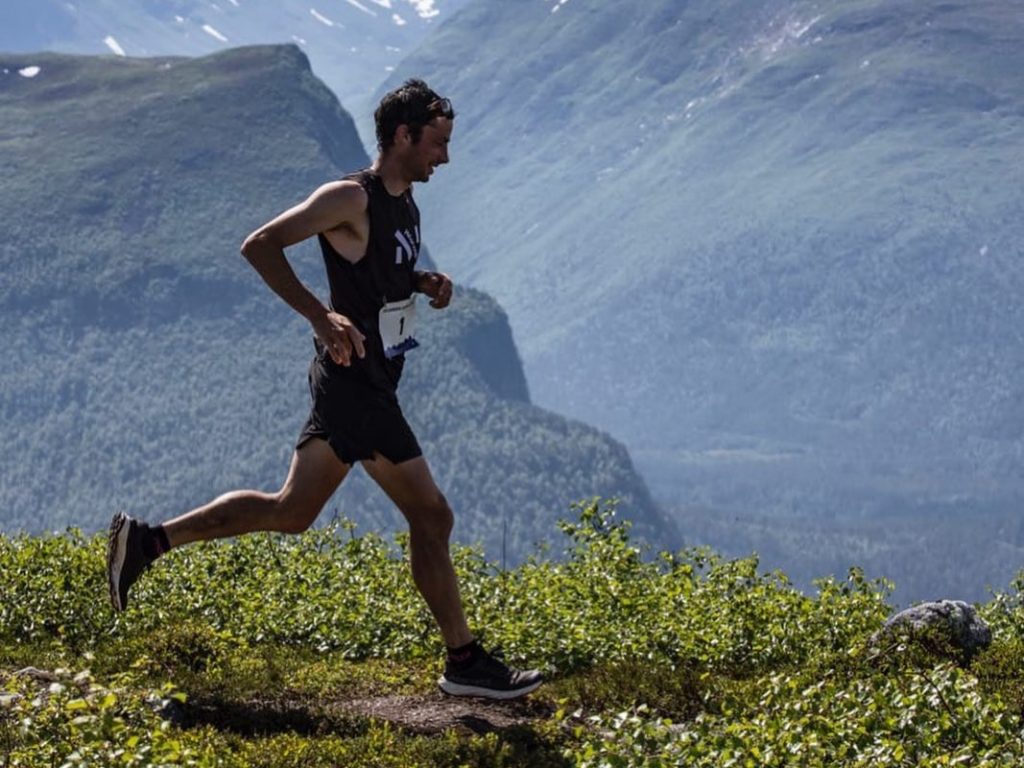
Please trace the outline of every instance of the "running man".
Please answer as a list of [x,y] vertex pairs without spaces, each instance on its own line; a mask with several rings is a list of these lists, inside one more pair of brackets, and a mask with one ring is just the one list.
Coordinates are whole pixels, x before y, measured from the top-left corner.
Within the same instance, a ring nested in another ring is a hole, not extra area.
[[[444,309],[452,299],[452,282],[446,274],[415,270],[420,244],[419,212],[412,195],[412,182],[427,182],[437,166],[448,163],[448,148],[455,115],[451,105],[420,80],[410,80],[383,97],[375,113],[378,156],[371,167],[320,187],[305,200],[251,233],[240,251],[273,291],[311,323],[317,351],[310,368],[311,412],[299,438],[284,485],[276,494],[245,490],[230,493],[155,527],[118,512],[111,521],[107,565],[110,594],[115,610],[125,610],[130,587],[159,556],[180,545],[259,531],[299,533],[307,529],[357,461],[403,513],[409,525],[412,576],[438,624],[449,654],[438,686],[447,694],[507,699],[528,694],[543,682],[540,671],[512,669],[478,645],[467,624],[448,547],[454,516],[444,496],[436,486],[419,445],[400,408],[396,393],[406,352],[414,348],[415,293],[425,293],[434,309]],[[330,288],[329,308],[298,280],[283,249],[316,235],[321,246]]]

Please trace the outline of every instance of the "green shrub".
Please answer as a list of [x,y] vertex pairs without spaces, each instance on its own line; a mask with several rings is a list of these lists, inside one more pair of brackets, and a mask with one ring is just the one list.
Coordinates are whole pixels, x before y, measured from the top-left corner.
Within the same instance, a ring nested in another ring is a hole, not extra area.
[[[105,541],[77,534],[0,539],[0,766],[138,765],[253,766],[415,765],[748,766],[1015,766],[1024,763],[1021,723],[1024,681],[1024,577],[979,610],[994,628],[995,644],[968,664],[949,662],[935,645],[896,634],[880,647],[869,642],[891,610],[886,600],[893,587],[853,569],[845,580],[823,579],[812,596],[794,589],[783,573],[760,573],[756,557],[728,560],[702,548],[655,555],[636,546],[611,503],[594,500],[577,505],[577,519],[561,524],[567,543],[559,558],[535,558],[504,572],[470,547],[452,551],[472,626],[481,630],[486,644],[503,646],[509,660],[544,666],[551,680],[518,710],[532,718],[527,724],[482,736],[464,730],[420,735],[338,706],[363,697],[410,695],[430,702],[442,656],[438,632],[410,577],[406,537],[356,536],[345,522],[295,537],[257,535],[187,547],[162,559],[135,587],[128,612],[115,616],[108,606],[103,567]],[[75,676],[63,670],[53,685],[10,672],[25,664],[96,670]],[[179,728],[155,715],[153,700],[183,698]]]

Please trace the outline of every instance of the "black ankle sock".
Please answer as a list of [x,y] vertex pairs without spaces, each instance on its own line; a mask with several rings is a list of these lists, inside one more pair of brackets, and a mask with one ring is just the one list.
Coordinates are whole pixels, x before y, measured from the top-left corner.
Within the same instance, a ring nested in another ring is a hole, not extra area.
[[474,660],[480,649],[479,643],[475,639],[464,645],[456,648],[447,647],[447,655],[448,661],[454,664],[464,664]]
[[170,547],[169,541],[163,525],[152,527],[146,525],[142,539],[142,548],[145,555],[149,558],[154,560],[169,551]]

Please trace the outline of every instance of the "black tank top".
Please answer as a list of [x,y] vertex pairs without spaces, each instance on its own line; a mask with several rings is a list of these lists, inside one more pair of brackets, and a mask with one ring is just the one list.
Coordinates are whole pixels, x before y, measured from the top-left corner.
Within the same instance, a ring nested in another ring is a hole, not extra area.
[[394,395],[404,364],[404,355],[400,354],[389,359],[385,356],[379,328],[379,312],[386,303],[408,299],[414,292],[414,270],[420,247],[420,217],[410,189],[398,197],[390,195],[376,171],[365,169],[342,178],[358,182],[368,196],[369,235],[364,257],[354,264],[339,255],[323,234],[318,235],[329,281],[332,310],[349,318],[365,335],[366,358],[360,359],[353,354],[350,368],[337,366],[327,358],[328,364],[340,374],[347,374],[377,389]]

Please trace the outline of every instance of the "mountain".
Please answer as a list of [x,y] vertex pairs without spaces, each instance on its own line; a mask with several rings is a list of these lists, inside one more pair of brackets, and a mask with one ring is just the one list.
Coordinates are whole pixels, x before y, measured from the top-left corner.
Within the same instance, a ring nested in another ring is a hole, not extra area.
[[[309,405],[306,372],[313,351],[309,326],[266,288],[237,252],[244,235],[330,178],[369,164],[350,119],[295,45],[234,49],[199,59],[90,57],[44,54],[0,56],[0,165],[7,180],[0,190],[0,214],[9,228],[0,249],[0,324],[2,443],[0,450],[0,528],[37,531],[71,525],[97,530],[119,506],[150,519],[176,514],[234,487],[278,488]],[[413,352],[400,393],[426,452],[458,515],[458,537],[484,543],[492,554],[500,551],[506,519],[508,556],[518,559],[568,511],[569,502],[594,495],[623,497],[623,509],[651,541],[673,540],[672,528],[656,510],[624,447],[599,431],[533,407],[505,315],[489,296],[460,288],[450,311],[424,310],[423,349]],[[354,478],[329,506],[362,523],[399,525],[379,492]],[[326,289],[321,258],[311,241],[289,252],[301,278],[323,295]],[[424,220],[425,241],[433,237],[429,220]]]
[[350,109],[360,104],[395,65],[445,18],[466,0],[332,0],[311,3],[292,0],[224,0],[215,3],[198,0],[145,0],[139,3],[116,0],[5,0],[0,16],[0,51],[27,52],[46,50],[71,53],[131,56],[204,55],[242,45],[274,43],[296,43],[310,56],[316,72]]
[[1005,2],[701,0],[636,3],[473,2],[451,18],[379,87],[381,92],[416,72],[453,100],[457,114],[450,165],[422,207],[447,247],[446,263],[469,283],[493,294],[509,314],[536,402],[606,429],[627,444],[658,497],[674,506],[851,521],[953,506],[965,510],[962,525],[983,525],[1024,500],[1024,388],[1023,218],[1024,14]]

